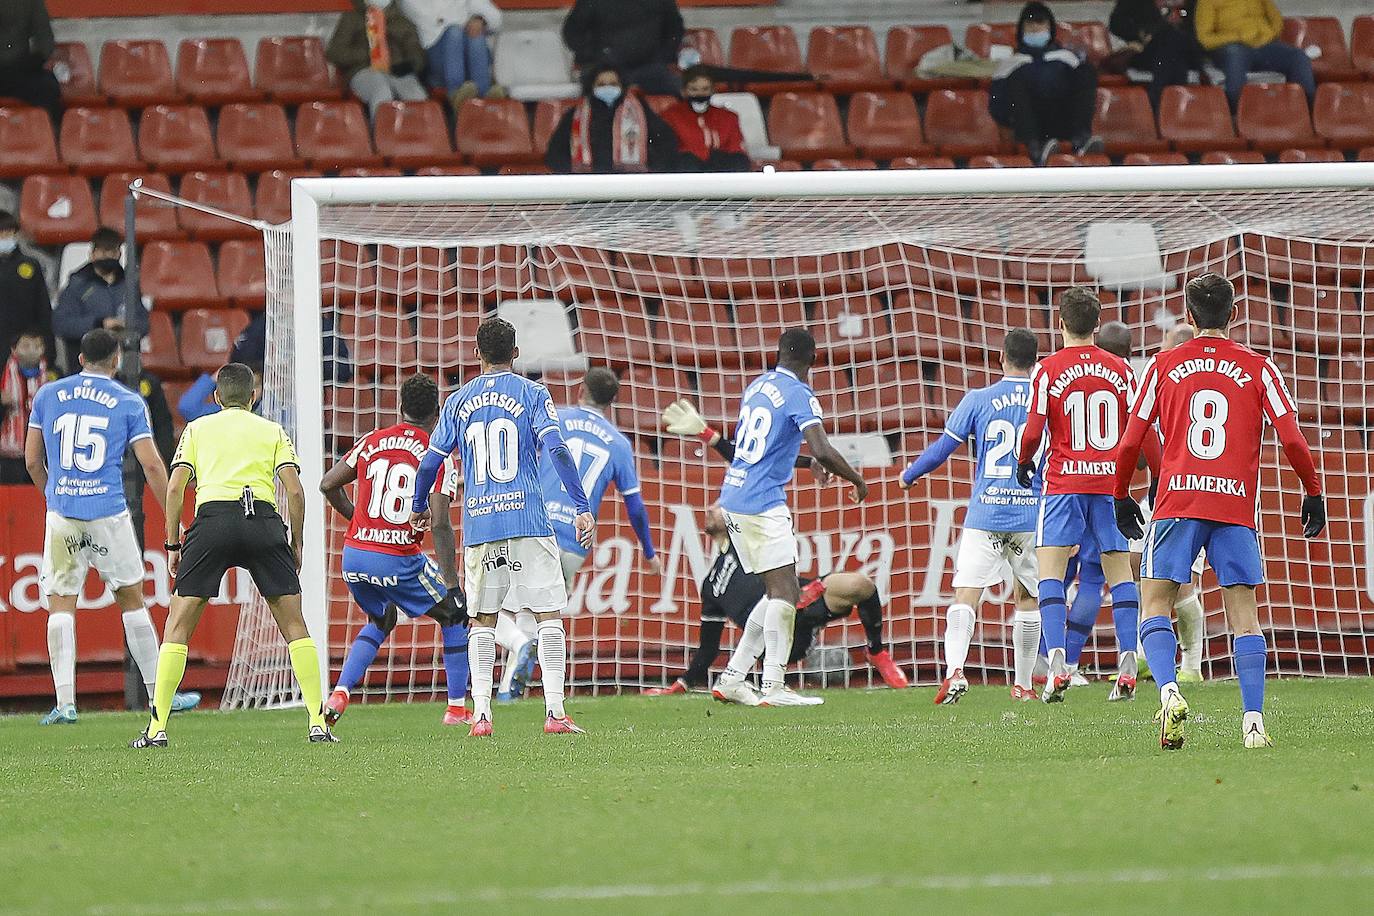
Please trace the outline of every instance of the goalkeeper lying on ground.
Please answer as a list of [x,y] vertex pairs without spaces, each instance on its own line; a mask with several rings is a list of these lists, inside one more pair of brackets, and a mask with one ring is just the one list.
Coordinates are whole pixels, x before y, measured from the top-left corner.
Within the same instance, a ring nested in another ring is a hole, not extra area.
[[[694,687],[706,687],[710,667],[718,655],[725,622],[729,619],[742,628],[754,606],[766,597],[761,576],[744,572],[729,539],[723,512],[713,505],[706,513],[706,532],[715,542],[719,552],[700,589],[702,597],[700,641],[687,670],[668,687],[646,690],[649,695],[680,693]],[[867,637],[867,656],[889,687],[907,688],[908,679],[893,661],[882,640],[882,607],[876,586],[866,577],[857,573],[837,572],[818,580],[800,578],[802,589],[788,664],[794,663],[806,654],[821,629],[832,621],[844,619],[856,609]],[[689,402],[678,401],[664,410],[664,422],[671,433],[699,437],[729,461],[734,455],[733,443],[708,426]],[[799,465],[812,466],[809,458],[798,458]]]

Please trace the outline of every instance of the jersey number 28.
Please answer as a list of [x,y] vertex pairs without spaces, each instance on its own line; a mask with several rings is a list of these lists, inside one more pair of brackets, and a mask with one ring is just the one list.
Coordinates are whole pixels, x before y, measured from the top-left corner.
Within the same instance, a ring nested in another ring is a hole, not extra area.
[[736,457],[747,464],[754,464],[761,459],[766,448],[767,440],[773,421],[773,413],[768,409],[761,406],[752,407],[746,406],[740,412],[736,433]]

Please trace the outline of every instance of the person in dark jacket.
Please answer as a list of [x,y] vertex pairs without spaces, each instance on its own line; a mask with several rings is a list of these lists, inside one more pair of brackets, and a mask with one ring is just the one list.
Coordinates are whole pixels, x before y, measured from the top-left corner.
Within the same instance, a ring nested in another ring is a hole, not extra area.
[[18,222],[10,212],[0,210],[0,354],[8,355],[21,334],[33,329],[43,334],[46,354],[55,354],[56,347],[52,332],[52,309],[44,274],[40,263],[20,250],[18,243]]
[[1059,44],[1056,39],[1056,20],[1049,7],[1037,0],[1031,0],[1022,8],[1017,27],[1017,46],[1013,55],[1004,62],[991,83],[989,111],[996,122],[1011,129],[1036,165],[1042,165],[1060,148],[1060,140],[1070,140],[1075,156],[1102,151],[1102,143],[1091,131],[1096,96],[1097,76],[1094,68],[1075,52]]
[[[80,339],[88,331],[101,327],[121,335],[127,331],[139,339],[147,334],[148,316],[140,298],[136,298],[131,312],[126,298],[127,290],[125,271],[120,262],[123,240],[119,233],[109,228],[99,228],[91,238],[91,260],[71,275],[65,288],[60,292],[53,313],[54,334],[63,340],[70,355],[80,350]],[[70,365],[65,368],[68,373],[77,372],[79,368]]]
[[573,52],[576,65],[584,70],[597,63],[609,63],[621,72],[625,86],[635,86],[647,94],[678,95],[680,84],[673,70],[685,32],[684,22],[675,0],[576,0],[563,25],[562,33],[565,44]]
[[546,164],[554,173],[629,173],[674,171],[679,147],[674,132],[634,91],[625,91],[623,78],[616,68],[606,63],[584,69],[584,98],[565,113],[551,135],[546,153]]
[[374,116],[380,104],[389,101],[425,101],[429,94],[420,80],[426,66],[427,56],[415,26],[392,0],[353,0],[353,9],[341,14],[326,48],[326,57],[340,72],[353,92]]
[[731,110],[710,104],[715,84],[708,69],[699,65],[688,68],[683,74],[684,98],[663,111],[662,118],[673,130],[677,138],[679,153],[679,170],[720,172],[747,171],[751,168],[751,160],[745,149],[738,115]]
[[1191,33],[1191,29],[1170,22],[1154,0],[1118,0],[1109,17],[1110,32],[1124,42],[1122,55],[1126,68],[1151,72],[1151,81],[1146,88],[1153,106],[1157,112],[1161,94],[1168,85],[1188,85],[1191,70],[1202,70],[1201,51]]
[[57,78],[45,67],[55,48],[54,36],[44,0],[5,0],[0,5],[0,96],[17,98],[28,104],[46,109],[56,125],[62,117],[61,90]]

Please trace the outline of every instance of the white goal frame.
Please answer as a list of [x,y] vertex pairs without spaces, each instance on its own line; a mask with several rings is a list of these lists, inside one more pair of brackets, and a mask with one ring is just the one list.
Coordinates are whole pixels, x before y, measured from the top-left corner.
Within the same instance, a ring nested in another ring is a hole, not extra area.
[[1007,169],[973,169],[568,176],[475,176],[302,178],[292,181],[292,267],[296,441],[307,500],[302,576],[303,604],[307,625],[320,653],[322,677],[329,678],[328,611],[325,509],[318,488],[324,472],[321,308],[320,209],[331,204],[374,204],[566,202],[614,202],[678,200],[869,198],[927,196],[1116,193],[1374,188],[1374,162]]

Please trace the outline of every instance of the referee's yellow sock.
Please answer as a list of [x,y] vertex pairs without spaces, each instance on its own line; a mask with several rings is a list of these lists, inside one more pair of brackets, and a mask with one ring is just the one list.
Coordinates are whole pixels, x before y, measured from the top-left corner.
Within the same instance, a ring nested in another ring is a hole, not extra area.
[[160,731],[165,731],[167,720],[170,715],[173,698],[185,673],[188,650],[185,644],[164,642],[159,651],[155,684],[152,700],[152,716],[148,729],[148,735],[155,735]]
[[289,642],[288,648],[294,673],[301,691],[303,700],[310,717],[309,722],[310,726],[324,726],[322,681],[316,645],[309,636]]

